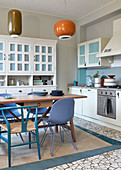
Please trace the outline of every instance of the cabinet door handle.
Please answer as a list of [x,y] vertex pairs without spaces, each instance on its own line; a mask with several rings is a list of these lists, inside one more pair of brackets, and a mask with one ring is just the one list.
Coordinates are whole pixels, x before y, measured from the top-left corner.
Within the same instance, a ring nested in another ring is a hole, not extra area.
[[98,64],[100,65],[100,60]]
[[84,65],[85,67],[86,65],[86,61]]
[[88,91],[92,91],[90,90],[88,89]]
[[8,54],[8,60],[10,60],[10,54]]
[[119,99],[119,91],[117,94],[117,95]]
[[4,54],[4,60],[6,60],[6,54]]
[[82,90],[79,91],[82,93]]
[[34,60],[35,62],[35,57],[37,56],[34,56]]

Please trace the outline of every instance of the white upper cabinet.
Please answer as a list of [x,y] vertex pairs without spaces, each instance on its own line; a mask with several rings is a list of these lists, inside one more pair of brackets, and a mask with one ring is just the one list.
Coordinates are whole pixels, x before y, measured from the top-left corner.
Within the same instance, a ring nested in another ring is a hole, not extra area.
[[55,55],[56,57],[55,50],[55,45],[53,44],[48,45],[46,44],[41,43],[39,44],[34,44],[34,74],[54,74],[55,70],[55,66],[56,60]]
[[109,38],[99,38],[97,39],[92,40],[82,43],[78,44],[78,68],[95,67],[106,66],[110,66],[110,62],[109,62],[108,58],[99,58],[98,56],[102,51],[108,42],[109,40]]
[[32,65],[31,58],[31,51],[30,49],[31,45],[30,43],[18,42],[9,42],[8,47],[9,45],[8,50],[8,73],[17,74],[15,73],[20,74],[30,74],[32,72],[31,65]]
[[21,37],[14,39],[13,39],[9,36],[0,35],[0,78],[1,82],[3,79],[4,85],[2,86],[17,86],[19,85],[28,86],[49,85],[56,86],[56,46],[57,40],[39,39],[31,38]]
[[4,40],[0,40],[0,70],[1,74],[5,73],[6,71],[6,54],[5,45],[5,41]]

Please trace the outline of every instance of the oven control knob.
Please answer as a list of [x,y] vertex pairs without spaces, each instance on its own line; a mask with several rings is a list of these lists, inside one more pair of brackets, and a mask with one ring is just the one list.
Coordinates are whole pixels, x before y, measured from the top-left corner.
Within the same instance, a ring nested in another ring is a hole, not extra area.
[[103,92],[100,93],[103,94]]
[[112,92],[110,92],[110,95],[112,95]]
[[104,93],[107,94],[107,92]]

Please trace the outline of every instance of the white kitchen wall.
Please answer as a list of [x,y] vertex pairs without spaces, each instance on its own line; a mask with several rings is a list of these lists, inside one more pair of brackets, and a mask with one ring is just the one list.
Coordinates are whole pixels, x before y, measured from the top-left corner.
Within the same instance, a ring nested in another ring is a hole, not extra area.
[[[53,16],[42,15],[37,13],[33,13],[29,12],[21,11],[22,13],[22,18],[23,24],[22,29],[23,27],[22,35],[20,36],[26,37],[41,38],[50,39],[54,39],[58,40],[57,46],[57,88],[60,89],[64,90],[64,92],[66,92],[67,86],[67,84],[73,82],[76,78],[76,55],[77,57],[76,48],[77,44],[76,33],[71,40],[67,40],[65,41],[59,40],[58,39],[54,34],[54,24],[58,21],[62,19],[63,18],[51,17]],[[9,9],[1,8],[0,9],[0,34],[6,35],[7,33],[8,35],[7,26],[7,18]]]

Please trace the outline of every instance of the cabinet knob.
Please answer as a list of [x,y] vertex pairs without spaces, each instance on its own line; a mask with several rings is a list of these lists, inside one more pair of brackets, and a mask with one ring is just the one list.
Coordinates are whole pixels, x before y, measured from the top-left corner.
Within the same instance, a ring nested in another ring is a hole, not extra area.
[[35,57],[37,56],[34,56],[34,60],[35,62]]
[[4,60],[6,60],[6,54],[4,54]]
[[10,54],[8,54],[8,60],[10,60]]
[[79,91],[82,93],[82,90]]
[[20,92],[22,92],[22,90],[17,91]]
[[119,99],[119,91],[117,94],[117,95]]

